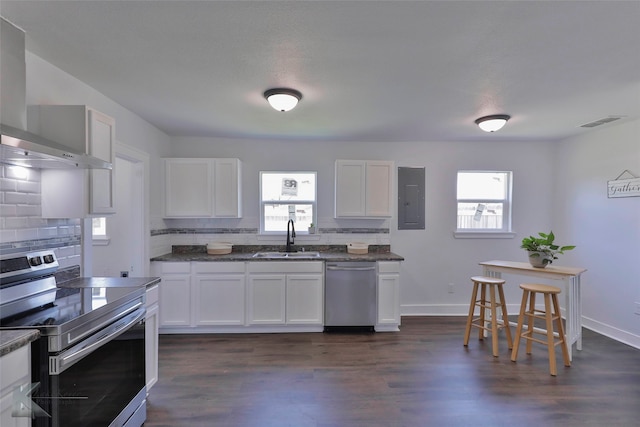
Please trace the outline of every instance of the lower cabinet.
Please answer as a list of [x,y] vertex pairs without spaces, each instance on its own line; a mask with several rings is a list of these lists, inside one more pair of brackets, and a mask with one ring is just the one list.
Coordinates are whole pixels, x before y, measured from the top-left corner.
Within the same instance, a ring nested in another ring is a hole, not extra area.
[[192,296],[193,326],[245,325],[245,262],[193,262],[193,269]]
[[166,328],[187,327],[191,326],[191,262],[161,262],[159,263],[154,263],[154,274],[161,277],[161,283],[159,297],[159,327],[162,329]]
[[249,315],[248,324],[253,325],[310,325],[323,326],[324,289],[323,262],[249,262]]
[[15,416],[12,413],[14,406],[16,396],[15,389],[19,387],[28,387],[31,383],[31,354],[29,345],[26,345],[0,357],[0,377],[1,381],[0,400],[0,425],[3,427],[18,427],[31,426],[30,409],[23,404],[18,404],[18,410],[24,412]]
[[287,275],[286,288],[286,320],[287,324],[297,324],[302,325],[306,324],[321,325],[324,323],[324,283],[323,274],[291,274]]
[[157,284],[150,287],[146,290],[146,308],[145,331],[146,380],[147,394],[158,378],[158,344],[159,322],[159,285]]
[[[227,262],[152,262],[154,274],[160,276],[158,324],[160,333],[270,332],[301,331],[321,331],[324,323],[324,261],[231,261]],[[400,263],[393,261],[379,261],[377,273],[378,317],[375,327],[377,331],[397,331],[400,324]],[[152,373],[148,373],[149,380],[154,377]]]
[[397,330],[401,322],[400,315],[400,263],[393,261],[381,261],[377,263],[378,313],[378,319],[376,327],[376,331],[391,330]]
[[249,314],[248,323],[251,325],[266,324],[273,325],[281,325],[286,323],[286,275],[282,274],[249,274]]

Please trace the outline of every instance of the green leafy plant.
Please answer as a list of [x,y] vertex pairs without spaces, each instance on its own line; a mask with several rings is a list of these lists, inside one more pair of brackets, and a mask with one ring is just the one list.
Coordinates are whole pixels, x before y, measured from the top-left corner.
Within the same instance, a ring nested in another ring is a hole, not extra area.
[[543,264],[550,264],[554,259],[558,259],[557,255],[562,254],[566,251],[574,249],[574,245],[561,246],[554,244],[555,236],[551,230],[548,234],[540,232],[537,237],[531,236],[523,238],[522,243],[520,247],[530,252],[529,257],[543,257]]

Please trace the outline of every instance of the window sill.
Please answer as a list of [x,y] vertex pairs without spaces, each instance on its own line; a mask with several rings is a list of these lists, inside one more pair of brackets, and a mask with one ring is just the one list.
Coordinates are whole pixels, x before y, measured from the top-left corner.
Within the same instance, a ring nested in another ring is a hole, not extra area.
[[515,237],[516,233],[514,232],[492,231],[454,231],[454,238],[459,239],[479,239],[483,238],[494,239],[511,239]]
[[92,240],[93,247],[94,246],[106,246],[110,244],[110,238],[107,236],[94,236]]

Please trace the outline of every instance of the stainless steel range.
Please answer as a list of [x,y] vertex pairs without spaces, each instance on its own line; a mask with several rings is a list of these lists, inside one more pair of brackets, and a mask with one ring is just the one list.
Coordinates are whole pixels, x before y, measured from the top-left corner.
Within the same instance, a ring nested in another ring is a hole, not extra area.
[[0,329],[38,329],[42,337],[32,344],[32,381],[35,388],[31,396],[33,424],[37,426],[141,426],[146,418],[145,349],[145,287],[75,287],[72,281],[57,284],[54,274],[59,266],[53,250],[0,257]]

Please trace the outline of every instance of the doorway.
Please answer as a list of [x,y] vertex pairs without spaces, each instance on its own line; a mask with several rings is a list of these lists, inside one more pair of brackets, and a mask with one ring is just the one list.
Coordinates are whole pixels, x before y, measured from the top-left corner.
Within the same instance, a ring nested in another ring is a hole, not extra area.
[[148,246],[147,208],[148,204],[148,168],[149,160],[147,154],[120,143],[116,143],[116,149],[114,166],[115,174],[115,214],[105,217],[106,235],[104,239],[94,239],[93,250],[93,273],[97,276],[116,277],[126,275],[132,277],[141,277],[148,276],[149,263]]

